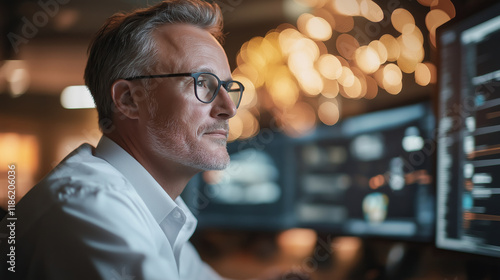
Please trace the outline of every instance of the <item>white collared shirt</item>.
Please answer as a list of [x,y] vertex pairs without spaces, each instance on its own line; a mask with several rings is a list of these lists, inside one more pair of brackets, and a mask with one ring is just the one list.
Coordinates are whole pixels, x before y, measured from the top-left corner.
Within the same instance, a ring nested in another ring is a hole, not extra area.
[[6,218],[0,224],[0,273],[1,279],[67,279],[173,279],[186,280],[221,279],[216,273],[202,261],[194,248],[188,241],[195,229],[197,221],[179,196],[173,201],[141,164],[110,139],[103,137],[95,150],[88,144],[84,144],[75,150],[38,184],[16,205],[15,250],[15,272],[8,271],[9,264],[7,255],[12,248],[1,236],[10,234]]

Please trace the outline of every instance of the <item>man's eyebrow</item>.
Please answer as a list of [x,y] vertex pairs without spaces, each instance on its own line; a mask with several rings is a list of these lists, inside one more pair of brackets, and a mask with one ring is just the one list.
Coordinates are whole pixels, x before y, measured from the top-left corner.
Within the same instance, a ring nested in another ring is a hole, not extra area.
[[216,74],[214,69],[207,67],[203,67],[201,68],[197,68],[192,70],[191,73],[202,72],[206,72],[214,74],[222,81],[228,81],[232,80],[232,75],[231,75],[226,79]]
[[207,72],[211,73],[216,74],[214,73],[215,71],[215,70],[211,68],[205,67],[201,67],[203,68],[199,68],[193,69],[192,73],[199,72]]

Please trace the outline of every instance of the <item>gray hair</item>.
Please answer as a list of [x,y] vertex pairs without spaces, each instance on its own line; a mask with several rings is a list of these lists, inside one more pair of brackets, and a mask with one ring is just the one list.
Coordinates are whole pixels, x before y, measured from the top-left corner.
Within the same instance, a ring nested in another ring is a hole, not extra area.
[[145,75],[144,71],[150,70],[156,65],[157,49],[153,34],[154,30],[161,26],[166,24],[185,23],[197,26],[211,33],[215,38],[221,42],[223,38],[222,29],[222,14],[220,9],[215,3],[211,3],[201,0],[166,0],[148,8],[137,10],[131,13],[118,13],[109,18],[97,33],[89,48],[89,55],[84,75],[85,82],[93,97],[98,111],[99,125],[103,131],[111,127],[114,107],[110,92],[112,84],[118,79],[141,75]]

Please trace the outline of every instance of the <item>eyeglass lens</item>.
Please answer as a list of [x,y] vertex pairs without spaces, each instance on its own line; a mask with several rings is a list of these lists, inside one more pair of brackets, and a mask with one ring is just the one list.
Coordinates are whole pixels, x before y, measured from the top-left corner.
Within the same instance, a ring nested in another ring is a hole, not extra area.
[[[204,102],[210,102],[213,100],[218,88],[219,84],[219,80],[214,74],[205,73],[200,75],[197,79],[196,88],[196,92],[199,99]],[[241,89],[238,83],[232,82],[228,82],[224,87],[228,93],[234,104],[239,104],[239,100],[241,95]]]

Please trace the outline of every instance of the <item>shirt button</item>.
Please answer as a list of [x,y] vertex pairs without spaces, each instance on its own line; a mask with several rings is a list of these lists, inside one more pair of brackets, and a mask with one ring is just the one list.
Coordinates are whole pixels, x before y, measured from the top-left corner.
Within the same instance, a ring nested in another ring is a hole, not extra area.
[[176,219],[180,219],[181,218],[181,214],[178,210],[174,210],[173,215],[174,218]]

